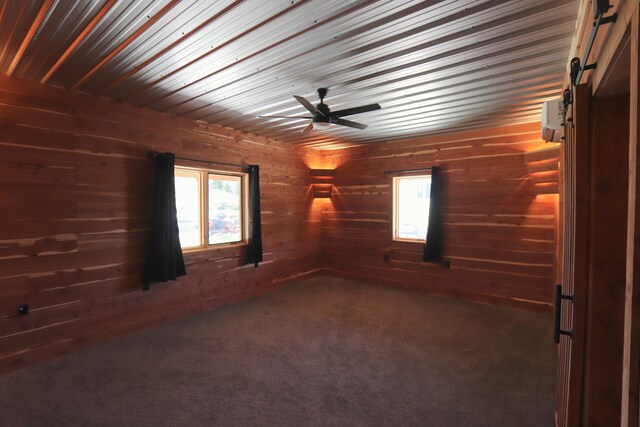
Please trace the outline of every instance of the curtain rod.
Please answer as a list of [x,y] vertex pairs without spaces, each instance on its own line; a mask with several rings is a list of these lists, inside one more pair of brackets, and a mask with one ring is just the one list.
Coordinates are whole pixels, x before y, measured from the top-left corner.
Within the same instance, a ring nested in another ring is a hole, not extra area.
[[191,158],[179,157],[176,156],[175,159],[189,161],[204,163],[210,164],[221,165],[226,166],[243,168],[247,167],[246,165],[236,164],[221,162],[212,161],[196,159]]
[[[202,163],[219,165],[232,167],[245,168],[249,166],[247,165],[235,164],[229,163],[212,161],[197,159],[183,157],[175,156],[175,159]],[[155,157],[155,156],[160,153],[152,152],[150,154]]]
[[384,174],[403,173],[408,172],[432,171],[433,167],[428,167],[426,168],[411,169],[399,170],[388,170],[384,171]]

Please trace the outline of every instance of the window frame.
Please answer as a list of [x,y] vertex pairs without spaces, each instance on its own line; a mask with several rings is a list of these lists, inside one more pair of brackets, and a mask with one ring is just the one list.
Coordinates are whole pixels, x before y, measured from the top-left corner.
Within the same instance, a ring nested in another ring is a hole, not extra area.
[[[394,176],[392,178],[392,220],[391,235],[392,241],[414,243],[418,243],[422,244],[426,243],[426,234],[424,239],[414,239],[398,237],[399,225],[399,192],[400,181],[403,179],[421,179],[428,178],[428,185],[431,185],[431,180],[432,176],[431,173],[421,173],[417,174]],[[427,216],[427,232],[428,230],[428,218]],[[430,213],[430,204],[428,213]]]
[[[181,247],[183,253],[246,245],[248,244],[249,230],[249,216],[248,173],[242,172],[236,172],[214,169],[181,165],[174,165],[174,179],[178,176],[198,176],[199,190],[199,203],[200,241],[200,246]],[[221,177],[232,177],[234,182],[239,177],[241,190],[240,197],[241,201],[240,206],[240,215],[241,225],[240,232],[241,236],[240,240],[232,242],[225,242],[209,244],[209,180],[211,175]]]

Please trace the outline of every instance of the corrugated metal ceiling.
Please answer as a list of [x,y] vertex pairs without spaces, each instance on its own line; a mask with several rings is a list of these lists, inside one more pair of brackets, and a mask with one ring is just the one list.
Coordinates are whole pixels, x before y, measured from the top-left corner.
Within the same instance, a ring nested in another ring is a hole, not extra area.
[[[0,71],[15,76],[93,94],[317,148],[331,148],[445,132],[538,120],[542,101],[559,96],[578,9],[577,0],[324,1],[318,0],[208,0],[141,0],[129,1],[5,0],[0,3]],[[257,118],[261,115],[309,115],[291,95],[300,95],[317,104],[316,88],[329,87],[326,103],[334,110],[378,102],[383,109],[347,118],[370,125],[366,131],[339,126],[302,134],[308,120]]]

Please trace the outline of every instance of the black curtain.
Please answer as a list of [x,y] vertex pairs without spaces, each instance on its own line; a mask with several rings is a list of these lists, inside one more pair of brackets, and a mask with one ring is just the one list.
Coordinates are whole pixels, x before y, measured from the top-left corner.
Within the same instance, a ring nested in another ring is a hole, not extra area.
[[159,153],[154,155],[154,168],[151,218],[146,256],[143,271],[143,290],[148,290],[151,282],[165,282],[186,274],[179,236],[175,195],[174,168],[175,157],[173,153]]
[[441,185],[439,173],[440,171],[438,167],[433,167],[431,177],[430,206],[428,228],[426,239],[423,252],[423,261],[428,262],[433,262],[437,263],[441,261],[442,249],[442,235],[441,212]]
[[248,165],[249,185],[249,242],[247,252],[247,263],[252,263],[257,267],[259,262],[263,261],[261,226],[260,190],[259,179],[259,165]]

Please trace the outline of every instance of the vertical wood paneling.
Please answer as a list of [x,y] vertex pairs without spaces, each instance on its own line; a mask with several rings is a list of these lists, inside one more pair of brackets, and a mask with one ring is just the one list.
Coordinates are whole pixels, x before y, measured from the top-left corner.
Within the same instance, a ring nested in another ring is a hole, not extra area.
[[[0,287],[0,372],[36,362],[162,322],[244,299],[318,271],[320,252],[320,213],[312,204],[308,163],[319,162],[313,152],[251,134],[189,120],[0,75]],[[140,271],[145,248],[150,197],[151,160],[148,151],[171,151],[180,156],[225,162],[260,165],[265,261],[257,268],[243,264],[244,249],[240,246],[186,253],[188,275],[175,282],[153,286],[150,292],[141,292]],[[30,303],[31,313],[21,317],[16,312],[20,303]]]
[[589,125],[591,114],[591,89],[589,85],[584,84],[575,87],[573,104],[567,114],[565,142],[563,148],[562,186],[564,203],[563,212],[562,260],[563,268],[558,280],[562,285],[562,294],[574,296],[572,301],[566,300],[562,303],[561,329],[571,332],[571,336],[561,335],[558,356],[558,369],[556,403],[556,426],[578,426],[582,424],[582,391],[583,385],[586,329],[587,291],[589,256],[589,239],[590,203],[589,182],[591,154],[590,150],[591,140]]
[[[547,147],[539,138],[539,124],[535,123],[380,144],[375,144],[332,152],[325,155],[325,167],[336,166],[336,181],[330,204],[325,207],[323,219],[323,259],[325,271],[331,274],[381,283],[420,289],[435,293],[521,307],[550,310],[555,261],[555,239],[557,194],[534,195],[523,153]],[[412,169],[437,165],[442,166],[443,197],[444,259],[450,261],[450,269],[421,261],[422,244],[393,241],[391,235],[392,196],[391,176],[383,174],[385,170]]]
[[591,123],[592,141],[591,148],[589,246],[588,288],[584,390],[584,417],[587,425],[620,425],[622,390],[622,373],[626,268],[627,206],[628,185],[629,95],[609,98],[594,98]]
[[638,169],[640,162],[638,155],[638,144],[639,140],[638,123],[640,116],[640,87],[639,83],[640,71],[639,53],[640,49],[640,8],[636,8],[633,14],[630,25],[630,125],[629,152],[629,207],[627,223],[627,271],[625,299],[625,311],[623,368],[622,401],[622,425],[636,426],[640,424],[640,278],[640,197],[638,193],[640,189],[640,176]]

